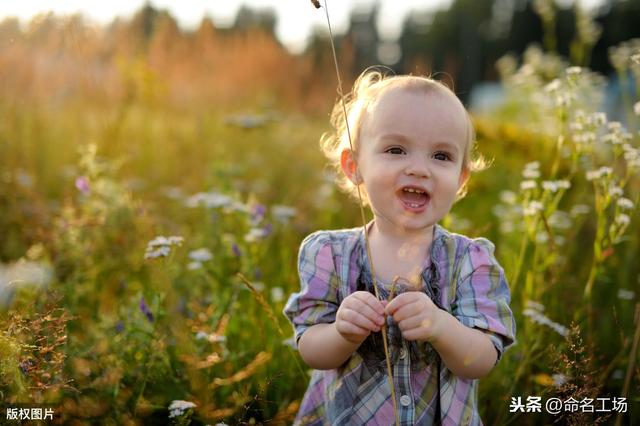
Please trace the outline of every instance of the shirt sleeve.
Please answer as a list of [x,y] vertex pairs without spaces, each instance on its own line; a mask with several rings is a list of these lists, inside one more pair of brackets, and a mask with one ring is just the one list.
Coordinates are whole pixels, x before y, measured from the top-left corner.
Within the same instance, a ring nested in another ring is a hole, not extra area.
[[338,297],[339,285],[339,279],[336,272],[330,237],[325,232],[319,231],[306,237],[301,244],[298,256],[298,271],[300,282],[300,291],[291,295],[284,308],[284,313],[293,325],[296,345],[304,331],[311,326],[320,323],[330,323],[334,322],[339,303]]
[[494,256],[494,245],[489,241],[483,238],[479,238],[472,241],[463,257],[456,292],[456,298],[452,305],[452,314],[463,324],[469,327],[479,329],[487,334],[496,348],[497,354],[496,365],[501,358],[504,351],[515,342],[516,325],[512,310],[510,308],[510,293],[503,269],[498,263]]

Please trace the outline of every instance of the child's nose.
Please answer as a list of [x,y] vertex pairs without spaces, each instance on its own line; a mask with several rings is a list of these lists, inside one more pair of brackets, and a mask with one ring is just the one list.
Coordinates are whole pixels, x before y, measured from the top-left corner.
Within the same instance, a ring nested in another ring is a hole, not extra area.
[[405,172],[406,174],[421,177],[432,177],[429,169],[428,162],[425,158],[417,155],[409,157]]

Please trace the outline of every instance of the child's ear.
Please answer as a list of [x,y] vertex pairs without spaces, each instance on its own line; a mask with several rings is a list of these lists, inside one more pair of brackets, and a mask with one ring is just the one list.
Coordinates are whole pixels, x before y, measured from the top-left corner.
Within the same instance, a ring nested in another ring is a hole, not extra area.
[[357,170],[357,165],[354,158],[351,150],[347,148],[342,151],[341,156],[341,167],[343,171],[347,177],[354,185],[358,185],[360,182],[360,176]]

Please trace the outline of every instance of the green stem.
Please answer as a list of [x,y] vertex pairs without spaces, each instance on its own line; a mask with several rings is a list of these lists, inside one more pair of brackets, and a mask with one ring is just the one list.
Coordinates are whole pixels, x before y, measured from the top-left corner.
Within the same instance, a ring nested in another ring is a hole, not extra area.
[[588,303],[591,299],[592,293],[592,289],[595,279],[597,275],[598,263],[596,257],[594,256],[586,286],[584,292],[584,298]]
[[[552,166],[550,175],[551,179],[555,179],[560,163],[561,154],[561,150],[565,137],[564,135],[560,135],[558,138],[556,145],[556,154],[554,157],[554,162]],[[564,120],[561,121],[563,121],[562,126],[563,124],[563,134],[564,132]]]
[[[622,397],[626,398],[627,396],[633,372],[636,359],[636,355],[640,338],[640,303],[636,303],[635,312],[634,318],[639,319],[637,322],[633,342],[632,349],[629,357],[629,361],[625,377],[625,380],[622,392]],[[617,414],[615,426],[620,426],[622,418],[621,413]]]
[[148,359],[147,357],[145,364],[146,364],[145,368],[145,372],[143,378],[143,382],[139,393],[136,399],[136,401],[133,408],[134,410],[134,414],[137,414],[139,401],[142,397],[147,383],[149,367]]
[[589,303],[592,298],[592,290],[598,271],[599,266],[603,259],[602,258],[603,246],[605,234],[605,214],[600,207],[601,203],[596,200],[597,220],[596,234],[593,247],[594,247],[594,255],[589,276],[584,292],[584,297]]
[[521,245],[519,253],[517,262],[515,266],[515,270],[514,274],[510,280],[511,286],[515,286],[519,278],[520,273],[522,264],[524,260],[524,256],[526,251],[528,238],[524,236],[521,241]]
[[[511,385],[508,391],[505,395],[514,395],[515,388],[518,383],[521,376],[525,373],[525,369],[530,365],[529,360],[534,352],[540,345],[539,337],[542,334],[538,333],[535,336],[535,340],[531,346],[526,346],[527,350],[524,355],[522,359],[519,363],[514,379],[511,381]],[[496,420],[495,424],[502,424],[501,421],[503,417],[507,410],[501,410]]]
[[526,275],[525,286],[525,293],[527,300],[536,300],[536,294],[534,294],[535,288],[534,281],[537,274],[537,270],[539,254],[538,244],[535,242],[534,247],[533,260],[530,268]]

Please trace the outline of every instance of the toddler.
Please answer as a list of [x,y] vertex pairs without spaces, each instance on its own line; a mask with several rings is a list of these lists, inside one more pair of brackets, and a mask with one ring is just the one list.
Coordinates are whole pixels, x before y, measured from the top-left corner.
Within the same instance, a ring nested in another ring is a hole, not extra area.
[[[293,324],[298,350],[304,361],[314,370],[294,424],[303,425],[392,425],[396,422],[381,331],[386,322],[399,424],[406,425],[481,425],[477,403],[478,379],[488,374],[515,339],[515,322],[509,306],[510,294],[503,270],[494,257],[494,244],[483,238],[472,239],[447,231],[438,224],[458,198],[463,196],[470,173],[485,166],[481,158],[472,159],[474,132],[468,113],[453,92],[433,78],[413,76],[385,76],[375,71],[367,71],[358,78],[346,106],[353,151],[350,146],[341,102],[333,109],[332,122],[337,132],[324,136],[321,141],[324,152],[341,174],[339,186],[355,197],[360,186],[363,202],[372,209],[373,218],[365,227],[313,232],[301,242],[298,262],[301,290],[291,295],[283,311]],[[370,271],[369,254],[375,269],[375,280]],[[375,296],[374,283],[378,288],[380,300]],[[367,253],[365,231],[371,252]]]

